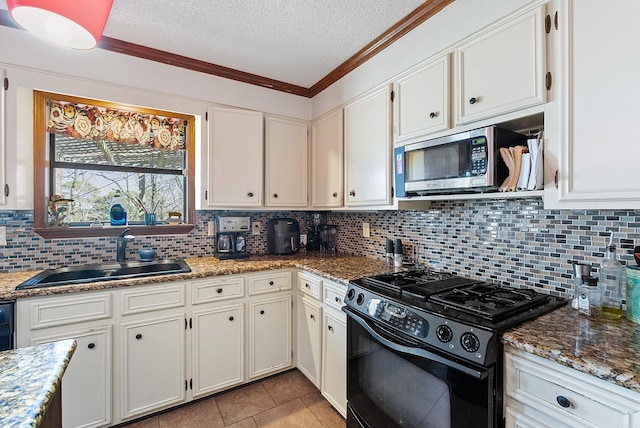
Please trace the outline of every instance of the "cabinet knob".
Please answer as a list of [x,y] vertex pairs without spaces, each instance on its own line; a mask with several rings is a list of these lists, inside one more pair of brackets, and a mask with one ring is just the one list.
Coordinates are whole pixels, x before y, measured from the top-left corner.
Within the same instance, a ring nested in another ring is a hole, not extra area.
[[305,283],[305,287],[308,289],[310,289],[310,285],[307,283]]
[[356,194],[355,190],[351,190],[349,193],[349,195],[355,197]]
[[260,313],[262,315],[264,315],[265,311],[263,310],[261,310]]
[[337,198],[338,196],[338,192],[334,192],[332,195],[333,198]]
[[316,317],[312,314],[310,314],[310,319],[314,320],[315,318]]
[[269,285],[272,285],[270,286],[274,285],[274,281],[269,281]]
[[137,340],[141,340],[142,338],[142,334],[138,333],[138,335],[137,333],[135,337]]
[[333,327],[330,325],[329,324],[328,329],[329,331],[333,331]]
[[479,100],[477,99],[479,98],[473,97],[469,99],[469,104],[473,105],[474,104],[478,102]]
[[90,343],[87,345],[88,349],[93,349],[95,348],[95,344],[94,343]]
[[560,395],[556,397],[556,400],[560,406],[564,408],[568,408],[571,407],[571,403],[570,400],[565,397]]
[[278,198],[278,194],[276,193],[274,193],[273,196],[274,198]]
[[230,316],[229,319],[229,321],[234,321],[234,317],[232,316]]
[[247,195],[249,197],[253,197],[254,196],[253,192],[248,192]]
[[223,289],[221,288],[219,288],[216,290],[218,294],[222,293]]
[[437,115],[437,113],[435,112],[431,112],[429,115],[430,118],[432,119],[436,117]]
[[335,302],[340,303],[340,298],[339,297],[335,297]]

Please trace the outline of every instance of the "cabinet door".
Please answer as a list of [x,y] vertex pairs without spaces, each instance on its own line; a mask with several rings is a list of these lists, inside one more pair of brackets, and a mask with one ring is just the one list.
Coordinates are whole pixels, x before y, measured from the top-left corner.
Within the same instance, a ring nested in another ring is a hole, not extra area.
[[208,111],[209,133],[208,174],[209,188],[207,199],[207,205],[211,207],[248,207],[261,206],[262,202],[263,164],[263,115],[259,112],[237,109],[217,107],[210,107]]
[[312,125],[311,162],[311,205],[318,208],[341,207],[343,203],[343,173],[344,169],[343,150],[343,109],[338,109],[316,120]]
[[193,363],[193,396],[196,398],[244,382],[244,308],[243,303],[195,311],[192,315],[193,323],[192,353]]
[[308,190],[307,186],[308,122],[270,116],[266,116],[265,124],[265,205],[270,206],[299,207],[306,207]]
[[281,370],[291,365],[291,295],[250,302],[249,363],[250,378],[258,377]]
[[6,182],[5,137],[6,118],[5,114],[6,92],[4,82],[6,76],[6,72],[4,69],[0,69],[0,206],[3,206],[7,204],[8,189],[8,185]]
[[420,66],[397,79],[395,86],[396,98],[394,102],[394,136],[395,142],[403,142],[421,137],[427,134],[450,128],[450,56],[446,54]]
[[346,417],[346,348],[347,344],[346,327],[346,314],[332,310],[325,310],[323,317],[323,341],[321,393],[336,409],[344,417]]
[[297,367],[316,387],[320,388],[321,368],[321,356],[322,330],[321,305],[317,302],[311,299],[299,296],[297,300]]
[[545,53],[546,42],[544,30],[544,8],[539,6],[478,34],[455,50],[456,124],[466,123],[543,103],[546,99],[545,78],[546,70]]
[[391,184],[391,114],[390,85],[386,85],[362,96],[344,107],[345,147],[346,205],[356,206],[373,205],[385,205],[390,204],[392,199]]
[[98,427],[110,424],[112,416],[111,388],[112,380],[112,326],[101,326],[48,335],[43,331],[45,335],[36,337],[31,339],[31,345],[66,339],[76,339],[77,347],[63,377],[62,386],[62,400],[64,404],[62,410],[62,422],[64,427]]
[[139,416],[146,413],[180,403],[185,400],[185,316],[183,312],[169,316],[149,319],[121,324],[122,340],[122,380],[121,384],[122,408],[122,419]]
[[545,208],[590,209],[640,209],[640,182],[633,177],[638,168],[640,149],[637,139],[637,101],[640,97],[640,86],[636,84],[640,71],[640,52],[637,47],[637,41],[640,37],[640,28],[635,22],[640,13],[640,3],[631,0],[617,1],[606,7],[589,2],[561,0],[554,3],[551,17],[558,13],[558,29],[553,28],[549,35],[553,49],[551,57],[553,74],[552,100],[545,115],[545,169],[547,181],[545,188]]

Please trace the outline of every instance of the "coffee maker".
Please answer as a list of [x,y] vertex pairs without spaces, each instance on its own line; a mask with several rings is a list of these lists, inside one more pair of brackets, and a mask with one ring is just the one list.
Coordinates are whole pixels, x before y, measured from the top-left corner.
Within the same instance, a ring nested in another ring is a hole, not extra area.
[[214,253],[215,257],[221,260],[245,258],[251,255],[247,252],[246,243],[246,238],[251,226],[250,217],[233,217],[215,216],[215,244]]

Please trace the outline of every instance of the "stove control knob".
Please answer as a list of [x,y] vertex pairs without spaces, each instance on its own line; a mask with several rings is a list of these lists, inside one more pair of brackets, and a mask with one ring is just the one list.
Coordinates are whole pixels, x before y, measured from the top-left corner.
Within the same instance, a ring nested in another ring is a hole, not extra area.
[[436,335],[439,340],[444,343],[447,343],[451,341],[453,337],[453,333],[451,329],[448,325],[439,325],[436,329]]
[[357,301],[355,302],[359,305],[362,305],[364,303],[365,297],[363,293],[359,293],[357,297]]
[[353,299],[355,296],[355,290],[353,289],[349,289],[351,290],[348,290],[347,296],[349,300],[353,300]]
[[464,349],[469,352],[476,352],[480,347],[480,342],[478,338],[475,334],[467,332],[463,334],[460,340],[463,348]]

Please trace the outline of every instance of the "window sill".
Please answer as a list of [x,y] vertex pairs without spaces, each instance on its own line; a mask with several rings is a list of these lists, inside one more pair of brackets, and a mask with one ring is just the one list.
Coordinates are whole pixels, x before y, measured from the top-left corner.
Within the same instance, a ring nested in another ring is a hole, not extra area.
[[152,226],[136,225],[117,227],[61,227],[35,228],[35,233],[46,239],[82,238],[93,237],[114,237],[120,235],[125,229],[129,228],[129,234],[136,236],[163,235],[173,235],[188,234],[196,226],[192,224],[183,224],[181,225],[158,225]]

